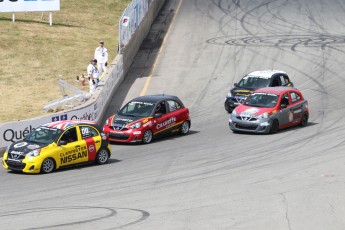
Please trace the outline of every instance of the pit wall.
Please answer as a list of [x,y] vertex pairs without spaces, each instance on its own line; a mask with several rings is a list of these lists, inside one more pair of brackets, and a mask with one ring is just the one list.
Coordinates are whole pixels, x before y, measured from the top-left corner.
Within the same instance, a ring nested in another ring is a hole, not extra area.
[[77,120],[82,119],[93,120],[98,123],[101,122],[112,97],[124,79],[143,41],[147,35],[155,18],[165,1],[166,0],[155,0],[150,3],[149,8],[135,32],[131,36],[129,41],[116,56],[109,66],[105,75],[102,79],[91,98],[86,103],[71,110],[65,111],[44,116],[25,120],[0,124],[0,156],[2,156],[8,146],[14,142],[22,139],[33,130],[40,125],[54,121],[65,120]]

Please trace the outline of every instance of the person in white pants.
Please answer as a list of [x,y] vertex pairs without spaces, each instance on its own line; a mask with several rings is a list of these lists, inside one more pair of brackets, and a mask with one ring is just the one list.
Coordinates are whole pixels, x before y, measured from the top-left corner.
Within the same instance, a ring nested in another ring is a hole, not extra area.
[[97,65],[97,61],[96,59],[92,59],[90,63],[87,68],[88,77],[90,86],[90,94],[93,94],[96,88],[99,81],[99,74],[98,70],[96,66]]
[[99,74],[101,77],[104,71],[105,72],[107,68],[108,57],[108,53],[107,48],[104,47],[104,41],[101,40],[99,43],[99,47],[97,47],[95,51],[94,58],[97,59],[97,62]]

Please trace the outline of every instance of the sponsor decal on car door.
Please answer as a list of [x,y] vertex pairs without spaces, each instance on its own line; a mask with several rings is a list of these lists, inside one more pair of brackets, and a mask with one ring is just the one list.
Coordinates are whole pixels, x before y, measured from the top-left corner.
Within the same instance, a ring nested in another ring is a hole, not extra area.
[[155,134],[161,134],[169,131],[169,129],[175,125],[177,121],[177,118],[171,114],[164,114],[163,116],[155,119],[156,122],[154,126],[154,130]]
[[59,156],[59,162],[61,166],[74,164],[84,162],[88,160],[88,152],[87,148],[86,143],[83,139],[78,141],[72,142],[67,144],[67,145],[60,146],[61,148]]

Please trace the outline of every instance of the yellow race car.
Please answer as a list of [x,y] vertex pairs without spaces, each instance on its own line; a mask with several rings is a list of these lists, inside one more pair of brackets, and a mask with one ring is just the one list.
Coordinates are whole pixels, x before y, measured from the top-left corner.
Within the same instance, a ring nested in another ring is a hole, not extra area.
[[86,162],[94,162],[98,164],[106,164],[111,155],[111,148],[107,136],[100,130],[95,122],[82,120],[65,120],[50,123],[40,126],[33,131],[22,140],[14,143],[8,147],[3,157],[3,164],[4,168],[14,171],[18,171],[26,173],[49,173],[61,167]]

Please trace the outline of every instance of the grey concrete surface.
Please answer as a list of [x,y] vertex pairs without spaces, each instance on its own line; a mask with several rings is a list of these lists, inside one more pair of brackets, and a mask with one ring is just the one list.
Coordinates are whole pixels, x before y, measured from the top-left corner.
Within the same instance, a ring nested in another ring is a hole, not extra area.
[[[345,229],[345,129],[343,95],[345,88],[343,71],[345,40],[345,2],[338,0],[291,1],[283,0],[251,1],[247,0],[237,1],[181,0],[180,10],[178,0],[167,0],[125,81],[115,95],[106,114],[111,115],[125,102],[140,94],[153,65],[152,78],[146,94],[164,93],[177,94],[191,110],[192,128],[190,135],[162,138],[149,145],[134,145],[114,144],[110,163],[103,166],[88,165],[65,169],[49,175],[25,175],[0,171],[0,219],[1,229],[107,229],[222,230],[234,229],[239,230],[341,230]],[[303,128],[297,127],[281,131],[274,135],[233,134],[228,128],[228,116],[223,107],[224,99],[231,85],[248,72],[268,68],[285,70],[295,84],[309,101],[310,113],[309,126]],[[171,26],[164,43],[163,38],[172,22]]]

